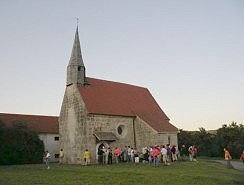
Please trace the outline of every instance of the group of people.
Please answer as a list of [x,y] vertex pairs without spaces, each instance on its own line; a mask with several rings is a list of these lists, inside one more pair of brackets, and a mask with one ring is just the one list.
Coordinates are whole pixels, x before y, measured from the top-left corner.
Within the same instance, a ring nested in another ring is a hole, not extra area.
[[150,164],[151,164],[154,166],[158,166],[159,162],[163,163],[165,165],[170,165],[170,163],[178,160],[178,154],[179,156],[178,149],[175,145],[166,144],[168,145],[163,145],[159,146],[159,145],[152,147],[148,147],[148,146],[143,148],[142,151],[142,156],[143,154],[142,160],[144,163],[147,162]]
[[[139,152],[134,148],[129,146],[125,146],[121,151],[117,146],[113,150],[109,147],[102,146],[98,148],[97,154],[98,158],[98,164],[112,164],[112,160],[116,163],[122,162],[135,163],[139,163],[140,160],[144,163],[148,163],[154,166],[158,166],[159,162],[165,165],[170,165],[170,163],[178,160],[180,154],[179,153],[178,148],[174,145],[167,144],[165,145],[150,147],[149,146],[143,147],[141,152]],[[192,145],[188,148],[187,153],[184,152],[185,146],[182,145],[181,151],[183,156],[189,154],[189,160],[197,162],[196,155],[197,157],[197,147],[194,145]],[[87,148],[83,153],[83,162],[82,164],[86,165],[90,165],[90,152]],[[43,157],[43,159],[46,165],[47,169],[50,169],[50,159],[51,155],[47,150]],[[228,150],[224,147],[224,159],[228,161],[232,158]],[[63,149],[60,149],[59,156],[59,163],[62,164],[64,163],[64,153]],[[240,156],[240,160],[242,160],[244,166],[244,149]]]
[[[45,151],[45,152],[43,156],[43,161],[46,165],[47,169],[50,169],[50,162],[51,156],[50,152],[47,151],[49,150]],[[89,165],[90,163],[90,153],[87,148],[83,153],[84,166],[85,165]],[[59,152],[59,164],[63,164],[64,162],[64,152],[62,148],[61,148]]]
[[[47,149],[43,155],[43,161],[46,165],[47,169],[50,169],[50,165],[51,155],[49,151]],[[60,149],[59,154],[59,163],[62,164],[63,164],[64,160],[64,153],[63,149]]]
[[161,146],[155,146],[151,147],[149,146],[143,147],[141,152],[137,150],[137,149],[130,146],[126,146],[120,150],[117,146],[113,151],[110,147],[107,147],[103,146],[98,148],[98,153],[97,151],[98,159],[98,163],[101,164],[112,164],[112,160],[116,163],[123,162],[133,163],[137,164],[140,160],[144,163],[148,163],[157,166],[161,160],[162,164],[169,165],[170,162],[178,161],[178,150],[176,146],[168,144],[169,145]]
[[115,163],[119,163],[121,152],[119,148],[117,147],[116,146],[114,150],[111,149],[111,147],[100,146],[98,149],[97,153],[98,159],[98,163],[101,164],[112,164],[113,158],[114,155],[114,159]]

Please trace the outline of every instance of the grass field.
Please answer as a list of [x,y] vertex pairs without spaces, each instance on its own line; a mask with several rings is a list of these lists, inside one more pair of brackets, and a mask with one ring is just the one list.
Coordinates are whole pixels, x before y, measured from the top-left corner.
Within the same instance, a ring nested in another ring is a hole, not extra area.
[[37,184],[42,185],[244,185],[244,172],[239,171],[232,169],[228,169],[223,165],[218,163],[210,162],[206,160],[200,160],[200,163],[186,162],[176,162],[169,166],[164,166],[154,167],[147,164],[140,164],[136,165],[130,164],[114,164],[110,166],[106,165],[102,166],[98,165],[87,166],[75,165],[67,165],[51,164],[51,168],[47,170],[44,164],[23,165],[5,166],[0,166],[0,185],[33,185]]

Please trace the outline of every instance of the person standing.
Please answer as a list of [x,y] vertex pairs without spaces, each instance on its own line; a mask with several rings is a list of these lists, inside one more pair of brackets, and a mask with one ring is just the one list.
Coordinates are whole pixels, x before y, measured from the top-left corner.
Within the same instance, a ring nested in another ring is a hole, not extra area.
[[172,162],[176,161],[177,160],[176,151],[176,146],[174,144],[171,149],[172,157]]
[[153,161],[152,147],[149,147],[148,150],[148,164],[151,165]]
[[106,164],[106,150],[107,150],[105,146],[104,145],[102,149],[103,153],[103,160],[102,158],[103,164]]
[[98,162],[99,164],[103,164],[103,151],[101,147],[99,147],[98,150],[97,154],[98,156]]
[[45,156],[45,160],[47,168],[48,169],[50,169],[50,158],[51,156],[49,152],[47,151],[46,150]]
[[135,164],[139,163],[139,154],[136,148],[135,147],[134,152]]
[[167,161],[170,162],[172,161],[172,158],[171,145],[169,144],[166,145],[167,153],[167,159],[168,157]]
[[180,150],[180,155],[181,159],[185,159],[187,155],[187,150],[185,145],[183,144],[182,143]]
[[119,163],[119,160],[120,152],[119,148],[116,147],[113,153],[115,157],[115,163]]
[[229,160],[232,159],[232,158],[229,152],[225,147],[224,149],[224,156],[225,160]]
[[194,144],[192,147],[192,158],[193,160],[191,161],[198,162],[196,158],[197,156],[197,148]]
[[240,160],[242,160],[244,166],[244,150],[243,150],[240,156]]
[[153,157],[152,155],[153,159],[153,164],[154,166],[158,166],[158,159],[159,151],[157,147],[153,147],[152,152]]
[[167,148],[166,150],[165,145],[163,145],[162,149],[161,147],[161,151],[162,161],[164,165],[165,165],[169,164],[167,162]]
[[59,163],[62,164],[63,164],[64,156],[64,152],[62,148],[61,147],[59,154]]
[[128,150],[127,146],[125,146],[122,152],[123,154],[123,161],[126,162],[128,158]]
[[232,158],[229,152],[225,147],[224,150],[224,158],[227,162],[227,168],[233,168],[233,167],[230,162],[230,161]]
[[109,146],[108,150],[109,154],[108,152],[108,164],[112,164],[112,156],[113,156],[111,148]]
[[132,163],[136,162],[134,160],[134,150],[131,146],[130,159]]
[[131,162],[131,147],[129,145],[127,148],[127,162]]
[[90,151],[89,153],[88,149],[86,149],[83,154],[84,164],[86,165],[90,165]]
[[106,146],[105,149],[106,147],[105,154],[105,164],[108,164],[108,162],[109,150]]
[[148,150],[147,152],[147,147],[143,147],[142,149],[143,161],[142,160],[143,164],[147,161],[148,157],[147,154]]
[[192,153],[193,148],[192,144],[188,149],[189,157],[190,161],[193,161],[193,156],[192,155],[193,151]]

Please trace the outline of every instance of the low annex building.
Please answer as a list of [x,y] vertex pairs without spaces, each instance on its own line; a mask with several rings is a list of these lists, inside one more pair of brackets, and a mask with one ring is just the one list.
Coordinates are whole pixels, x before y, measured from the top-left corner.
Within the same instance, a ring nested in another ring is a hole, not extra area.
[[11,126],[15,123],[22,123],[26,125],[29,128],[36,132],[41,140],[42,140],[44,144],[45,150],[48,150],[51,154],[51,161],[58,161],[59,147],[60,146],[59,141],[58,117],[52,116],[29,115],[20,114],[16,114],[0,113],[0,121],[7,126]]
[[64,150],[65,156],[65,162],[71,164],[77,164],[81,162],[83,153],[87,148],[91,153],[91,162],[95,164],[97,157],[97,152],[99,147],[106,146],[122,148],[129,145],[135,148],[139,151],[144,147],[148,145],[174,144],[177,145],[177,137],[178,129],[169,122],[170,120],[157,103],[147,88],[137,86],[118,82],[86,77],[86,69],[83,62],[77,26],[71,57],[67,69],[67,77],[65,93],[60,113],[59,120],[60,147]]

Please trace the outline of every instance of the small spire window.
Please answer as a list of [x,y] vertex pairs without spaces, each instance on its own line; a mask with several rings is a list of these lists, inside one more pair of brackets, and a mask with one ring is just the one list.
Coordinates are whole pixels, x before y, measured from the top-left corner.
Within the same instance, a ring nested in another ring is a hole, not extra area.
[[81,71],[81,66],[78,66],[78,71]]

